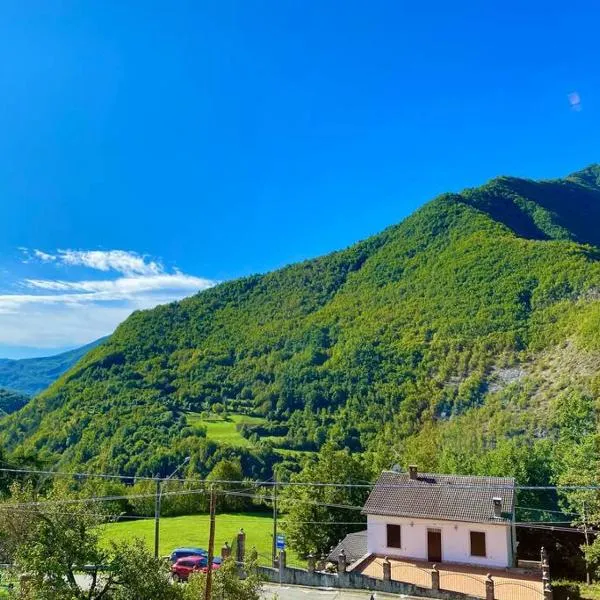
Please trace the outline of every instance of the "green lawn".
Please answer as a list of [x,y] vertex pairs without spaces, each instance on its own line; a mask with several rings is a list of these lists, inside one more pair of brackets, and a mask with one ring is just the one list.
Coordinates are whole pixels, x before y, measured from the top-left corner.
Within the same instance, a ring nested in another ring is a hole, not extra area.
[[240,423],[259,424],[266,422],[264,418],[237,414],[231,414],[224,418],[213,416],[207,419],[203,418],[201,414],[190,412],[186,414],[187,422],[190,426],[200,424],[207,428],[207,438],[216,441],[233,445],[246,447],[251,446],[251,442],[242,436],[236,429],[236,425]]
[[[220,550],[226,540],[230,545],[242,527],[246,534],[246,545],[248,553],[254,545],[260,556],[260,562],[265,563],[270,562],[273,523],[270,515],[253,513],[236,513],[232,514],[218,514],[216,519],[215,540],[215,551],[220,554]],[[160,523],[160,555],[167,556],[175,547],[192,546],[208,547],[209,527],[209,515],[194,515],[181,517],[161,518]],[[154,542],[154,519],[114,523],[103,526],[103,540],[125,541],[141,537],[152,549]],[[300,561],[295,553],[288,551],[288,563],[300,566],[304,566],[304,561]]]

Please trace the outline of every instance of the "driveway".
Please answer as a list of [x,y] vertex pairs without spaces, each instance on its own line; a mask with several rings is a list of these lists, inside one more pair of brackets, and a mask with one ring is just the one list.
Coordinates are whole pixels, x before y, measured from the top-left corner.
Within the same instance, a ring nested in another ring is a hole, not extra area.
[[271,600],[275,597],[279,600],[309,600],[313,599],[322,600],[370,600],[372,593],[375,600],[397,600],[400,598],[410,598],[406,596],[385,594],[365,591],[312,588],[286,585],[280,586],[276,584],[268,584],[264,586],[263,596],[264,600]]

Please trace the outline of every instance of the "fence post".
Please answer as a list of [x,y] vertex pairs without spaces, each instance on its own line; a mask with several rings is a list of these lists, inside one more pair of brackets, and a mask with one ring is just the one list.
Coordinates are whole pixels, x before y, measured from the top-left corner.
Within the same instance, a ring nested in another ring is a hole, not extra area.
[[229,542],[225,542],[221,549],[221,556],[223,560],[228,559],[231,555],[231,549],[228,543]]
[[549,581],[545,579],[544,584],[544,600],[553,600],[553,592],[552,587]]
[[439,591],[440,587],[440,574],[436,564],[435,563],[432,567],[431,574],[431,584],[432,590],[434,590]]
[[385,557],[383,564],[383,580],[386,581],[390,581],[391,579],[391,564],[388,558],[389,557]]
[[542,574],[542,578],[549,580],[550,578],[550,571],[547,551],[543,546],[541,549],[541,558]]
[[245,558],[245,545],[246,535],[243,529],[241,529],[237,536],[237,540],[236,557],[237,562],[243,563]]
[[279,553],[279,561],[278,559],[279,565],[279,569],[285,569],[286,567],[286,551],[284,550],[280,550]]
[[326,568],[327,563],[326,558],[326,556],[322,554],[318,562],[317,566],[317,570],[322,571],[324,571]]
[[347,565],[346,556],[344,549],[342,549],[338,557],[338,573],[346,573],[346,569]]
[[308,563],[307,568],[308,573],[314,573],[315,571],[316,560],[314,554],[310,553],[307,558]]
[[488,573],[487,576],[485,583],[486,591],[486,600],[494,600],[494,582],[492,578],[491,574]]

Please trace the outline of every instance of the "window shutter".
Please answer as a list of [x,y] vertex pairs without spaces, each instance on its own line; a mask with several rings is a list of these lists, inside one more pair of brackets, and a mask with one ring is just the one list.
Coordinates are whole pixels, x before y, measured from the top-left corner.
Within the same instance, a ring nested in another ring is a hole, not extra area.
[[401,526],[393,524],[387,524],[387,547],[394,548],[401,548]]
[[484,532],[470,531],[471,556],[486,557],[486,537]]

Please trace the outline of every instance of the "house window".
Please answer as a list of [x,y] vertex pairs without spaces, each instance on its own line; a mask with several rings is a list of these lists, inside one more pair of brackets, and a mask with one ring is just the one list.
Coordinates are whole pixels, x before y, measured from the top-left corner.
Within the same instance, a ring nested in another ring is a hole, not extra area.
[[387,524],[387,547],[392,548],[401,548],[401,526],[394,524]]
[[471,531],[470,534],[471,556],[486,557],[486,537],[484,532]]

